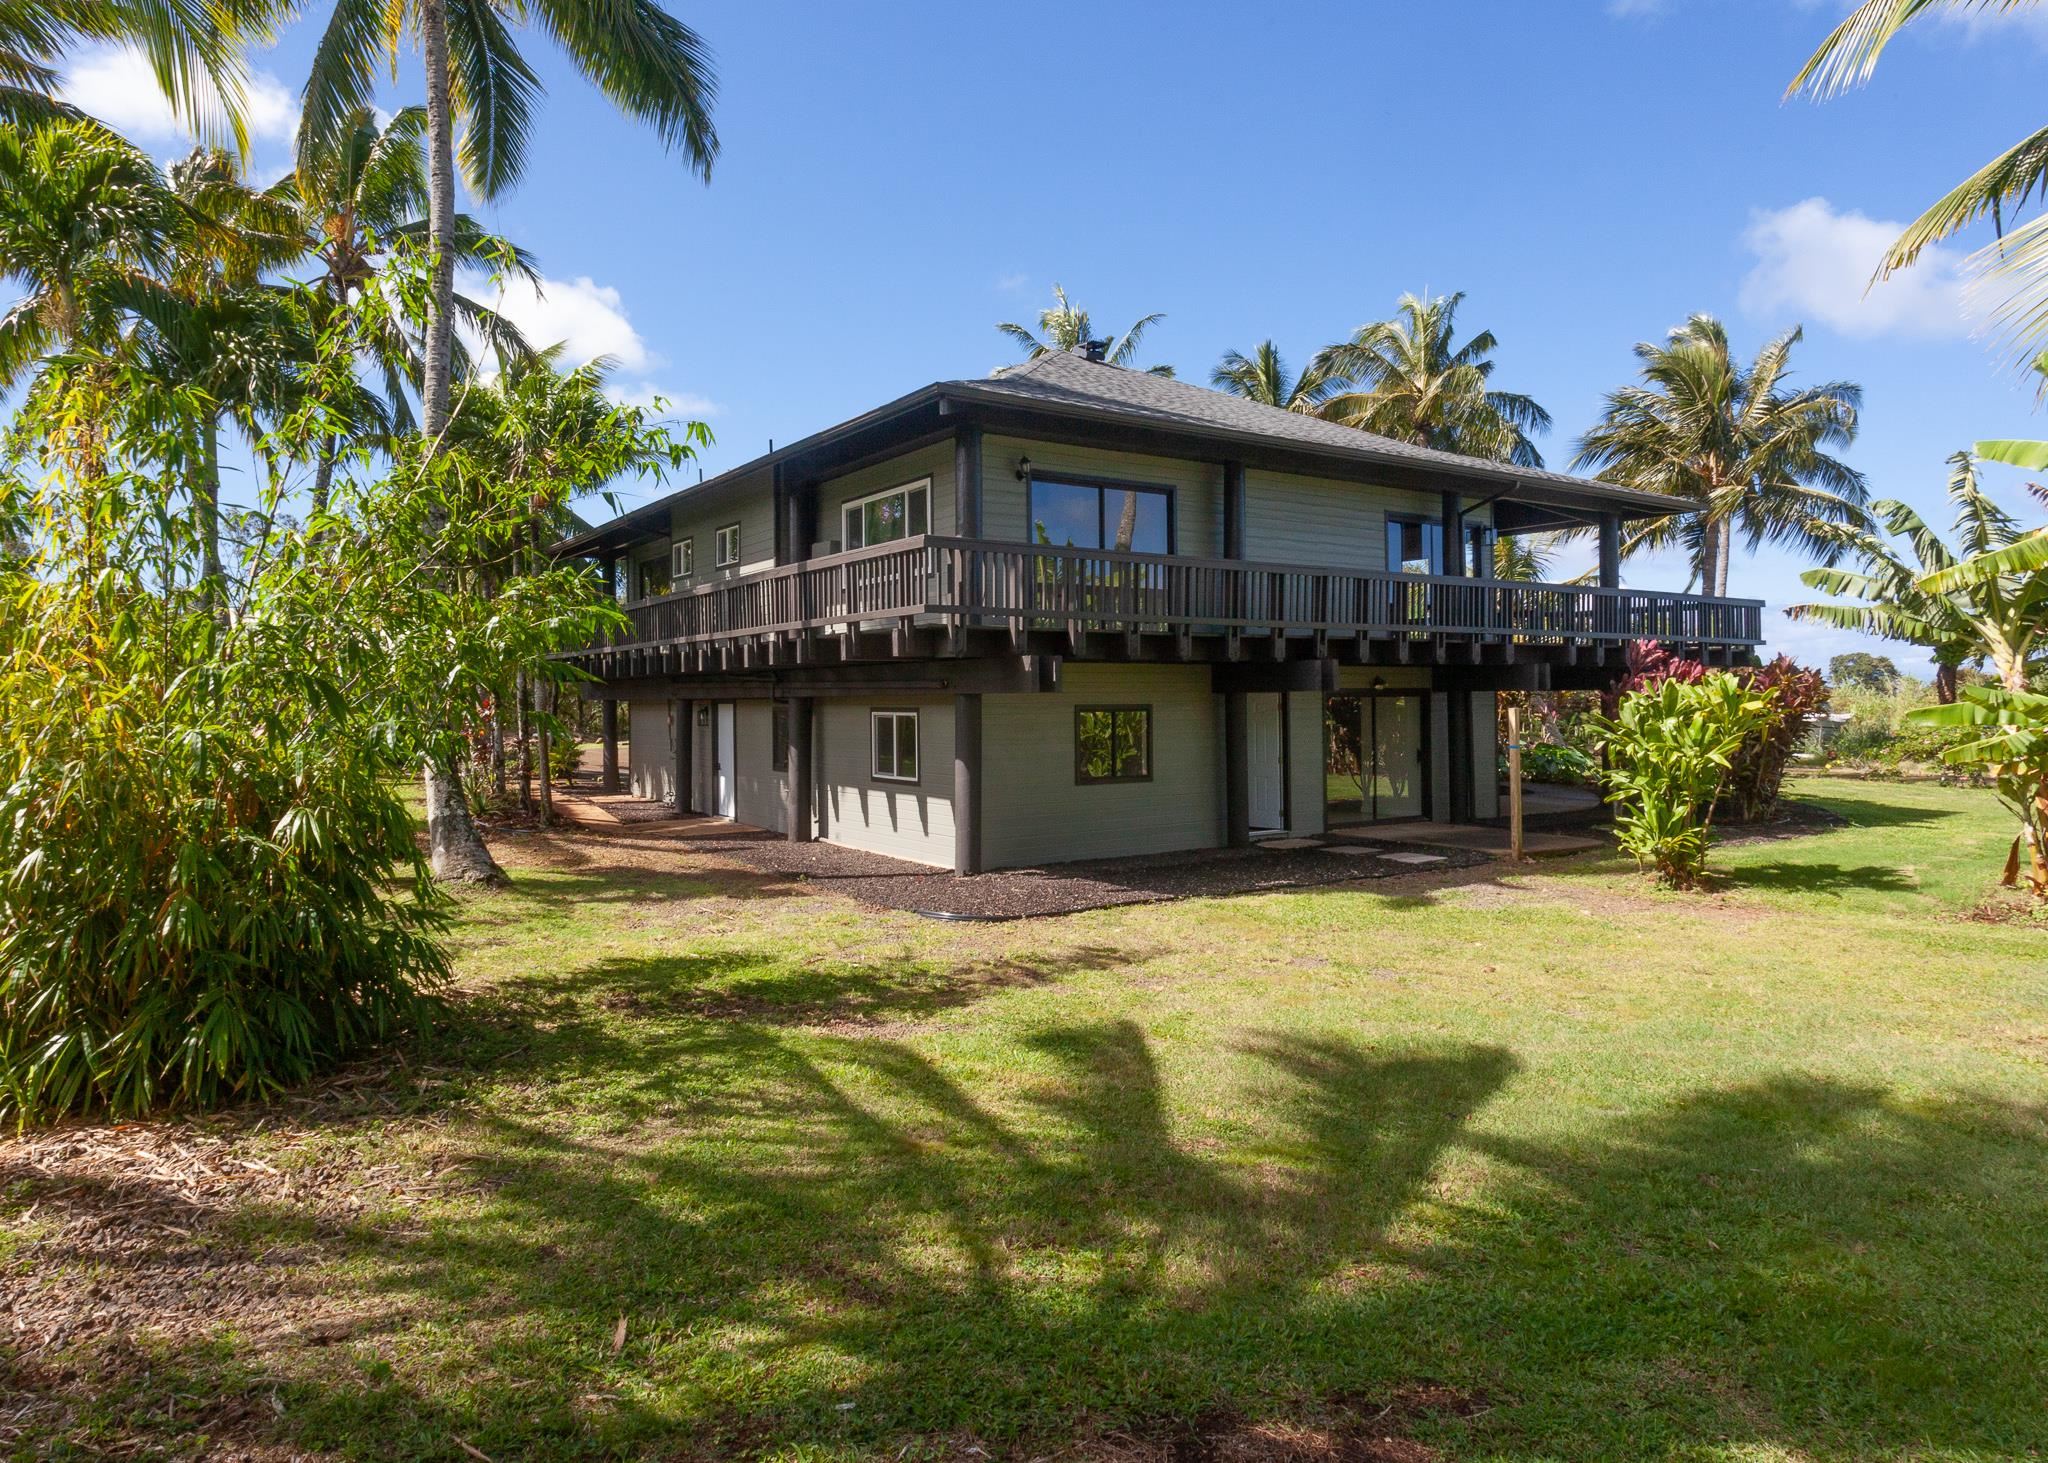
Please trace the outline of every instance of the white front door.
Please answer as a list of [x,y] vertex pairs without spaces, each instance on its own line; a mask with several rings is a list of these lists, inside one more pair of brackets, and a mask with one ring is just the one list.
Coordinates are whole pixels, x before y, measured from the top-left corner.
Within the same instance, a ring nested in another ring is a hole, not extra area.
[[729,818],[735,817],[735,704],[721,701],[715,708],[714,771],[715,805],[717,816]]
[[1248,742],[1250,821],[1254,829],[1281,829],[1285,827],[1284,775],[1285,771],[1280,693],[1256,693],[1248,696]]

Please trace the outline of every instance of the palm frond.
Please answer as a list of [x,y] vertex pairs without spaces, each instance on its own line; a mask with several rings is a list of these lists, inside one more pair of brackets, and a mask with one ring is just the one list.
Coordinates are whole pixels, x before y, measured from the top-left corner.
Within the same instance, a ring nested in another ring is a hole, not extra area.
[[667,148],[681,151],[692,170],[707,182],[721,145],[710,115],[718,87],[709,48],[696,32],[650,0],[528,0],[531,10],[591,82],[627,114],[652,126]]

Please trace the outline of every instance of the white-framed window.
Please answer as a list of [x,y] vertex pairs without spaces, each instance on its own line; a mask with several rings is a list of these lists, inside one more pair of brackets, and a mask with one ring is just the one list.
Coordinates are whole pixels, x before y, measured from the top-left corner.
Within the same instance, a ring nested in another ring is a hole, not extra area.
[[919,777],[919,718],[916,710],[873,710],[871,714],[871,773],[876,780],[915,783]]
[[672,544],[671,555],[671,579],[678,583],[694,574],[694,538],[686,537]]
[[847,502],[842,505],[842,549],[850,550],[924,534],[929,531],[930,478],[925,478]]
[[741,553],[741,527],[737,522],[716,529],[714,566],[719,569],[734,567],[740,563]]

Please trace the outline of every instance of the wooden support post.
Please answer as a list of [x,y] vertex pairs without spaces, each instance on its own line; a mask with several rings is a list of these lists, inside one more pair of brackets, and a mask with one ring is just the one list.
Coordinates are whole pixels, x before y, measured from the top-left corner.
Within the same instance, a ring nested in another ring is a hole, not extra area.
[[1474,734],[1471,692],[1454,683],[1446,696],[1446,743],[1450,764],[1447,778],[1450,803],[1448,822],[1469,823],[1475,819]]
[[975,539],[981,537],[983,526],[983,482],[982,433],[978,426],[963,423],[955,432],[955,532],[958,537]]
[[692,812],[692,785],[695,760],[693,755],[694,703],[688,699],[678,699],[671,704],[674,723],[673,752],[674,803],[679,815]]
[[1620,557],[1621,523],[1619,515],[1611,512],[1601,514],[1599,522],[1597,580],[1599,587],[1610,589],[1620,588]]
[[1224,694],[1225,818],[1227,844],[1233,848],[1250,847],[1249,733],[1248,692],[1233,690]]
[[606,698],[602,703],[602,768],[601,791],[607,794],[614,794],[620,791],[619,740],[619,704],[616,699]]
[[1524,859],[1522,755],[1520,707],[1512,704],[1506,708],[1510,826],[1510,862],[1519,863]]
[[1463,521],[1460,495],[1455,492],[1444,492],[1441,496],[1443,574],[1447,577],[1464,577],[1466,573]]
[[812,733],[815,699],[811,697],[792,697],[789,703],[786,767],[786,834],[789,842],[798,843],[813,841],[812,795],[813,785]]
[[1244,465],[1240,462],[1230,461],[1223,465],[1223,535],[1222,556],[1227,559],[1241,560],[1246,557],[1246,495]]
[[982,697],[979,693],[957,694],[954,699],[954,786],[953,807],[956,874],[966,876],[983,871],[982,831],[983,799]]

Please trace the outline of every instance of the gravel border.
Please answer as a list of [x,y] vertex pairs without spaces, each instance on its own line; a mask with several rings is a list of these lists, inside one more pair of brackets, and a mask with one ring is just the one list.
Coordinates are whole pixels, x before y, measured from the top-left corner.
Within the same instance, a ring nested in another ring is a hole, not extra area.
[[[704,847],[702,852],[815,884],[864,904],[943,919],[1004,920],[1062,915],[1098,908],[1331,885],[1478,866],[1491,860],[1475,851],[1429,846],[1382,847],[1353,838],[1332,839],[1329,846],[1354,851],[1222,849],[1057,864],[967,876],[828,843],[793,844],[773,834],[728,836]],[[1386,858],[1387,853],[1418,853],[1437,855],[1442,862],[1423,865]]]

